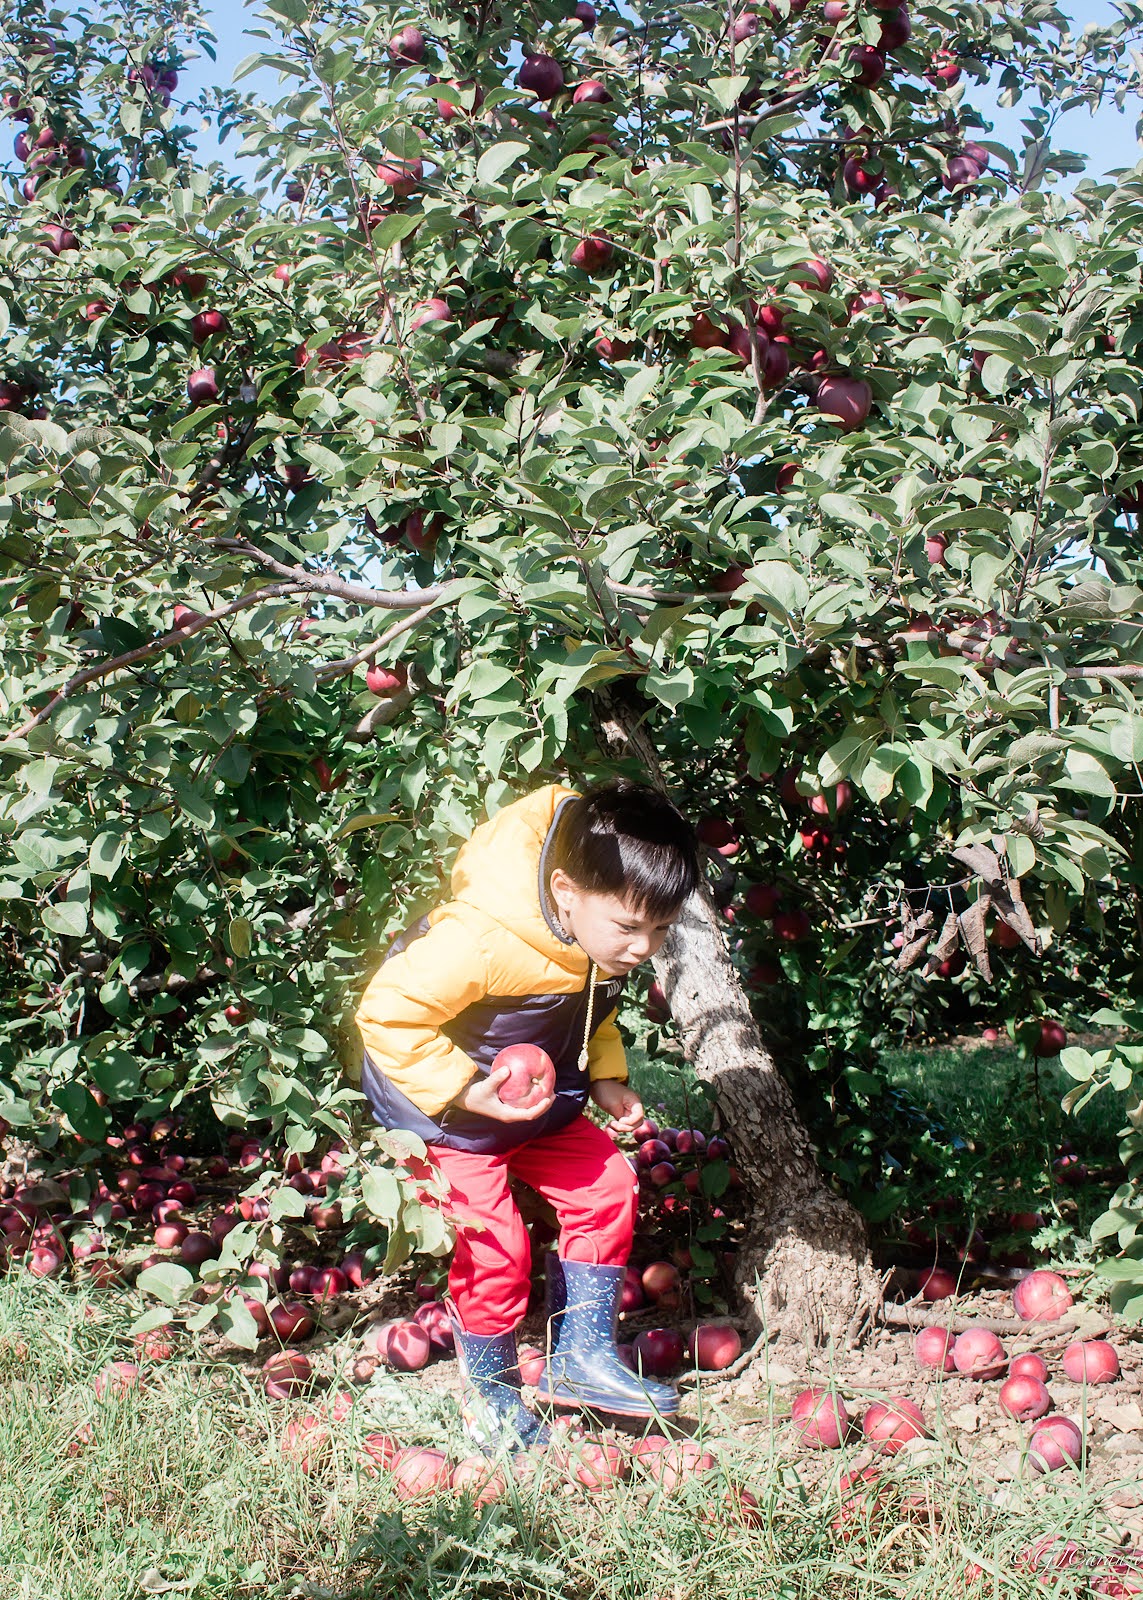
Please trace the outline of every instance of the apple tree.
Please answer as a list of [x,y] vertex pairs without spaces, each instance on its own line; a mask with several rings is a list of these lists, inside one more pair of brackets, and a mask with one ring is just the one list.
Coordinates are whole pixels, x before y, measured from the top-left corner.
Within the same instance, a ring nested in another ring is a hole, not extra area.
[[[116,1104],[272,1122],[299,1151],[344,1125],[353,1103],[352,998],[378,945],[442,893],[452,852],[475,822],[530,786],[627,770],[665,785],[699,824],[713,871],[656,966],[684,1050],[714,1093],[752,1203],[738,1284],[759,1327],[814,1343],[859,1329],[879,1300],[855,1187],[874,1217],[885,1175],[847,1150],[832,1107],[868,1070],[884,1019],[921,972],[988,983],[997,947],[1021,946],[1023,1022],[1046,1010],[1052,969],[1068,939],[1101,937],[1125,985],[1140,964],[1143,417],[1139,175],[1053,188],[1081,165],[1052,141],[1062,107],[1134,94],[1143,6],[1076,37],[1050,4],[775,0],[761,7],[338,3],[273,0],[250,17],[282,98],[268,105],[238,86],[183,105],[178,73],[210,40],[194,7],[110,5],[94,17],[4,0],[3,97],[16,145],[5,184],[0,667],[0,894],[4,899],[0,1115],[48,1149],[96,1151]],[[991,139],[971,92],[1002,64],[1005,95],[1027,107],[1022,149]],[[193,154],[194,116],[212,116],[259,166],[254,187]],[[430,1234],[432,1210],[406,1189],[375,1209],[407,1241]]]

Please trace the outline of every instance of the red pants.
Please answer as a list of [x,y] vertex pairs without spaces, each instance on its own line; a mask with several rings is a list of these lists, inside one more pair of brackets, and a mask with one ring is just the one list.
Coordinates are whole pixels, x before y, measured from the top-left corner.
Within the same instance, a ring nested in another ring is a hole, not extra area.
[[632,1243],[638,1192],[636,1174],[608,1134],[582,1115],[564,1129],[500,1153],[472,1153],[434,1144],[428,1153],[452,1186],[447,1211],[457,1227],[457,1241],[448,1284],[464,1330],[479,1335],[499,1334],[515,1328],[526,1312],[531,1268],[530,1236],[508,1187],[511,1176],[521,1180],[548,1200],[557,1212],[561,1226],[559,1252],[564,1258],[614,1266],[626,1264]]

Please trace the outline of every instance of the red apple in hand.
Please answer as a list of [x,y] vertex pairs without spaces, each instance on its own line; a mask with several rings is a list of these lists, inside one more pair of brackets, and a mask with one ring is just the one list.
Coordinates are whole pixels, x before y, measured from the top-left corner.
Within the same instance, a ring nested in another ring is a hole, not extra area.
[[552,1060],[544,1050],[533,1044],[518,1044],[505,1047],[494,1058],[491,1071],[495,1072],[507,1066],[510,1070],[509,1077],[499,1086],[498,1097],[502,1103],[521,1109],[530,1109],[548,1097],[555,1089],[555,1069]]

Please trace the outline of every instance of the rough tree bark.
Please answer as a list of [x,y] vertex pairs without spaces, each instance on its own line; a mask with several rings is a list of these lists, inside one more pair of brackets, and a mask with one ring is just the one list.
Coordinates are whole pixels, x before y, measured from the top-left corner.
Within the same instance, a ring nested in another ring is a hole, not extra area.
[[[688,1060],[700,1078],[711,1085],[752,1205],[748,1231],[738,1256],[736,1281],[753,1335],[765,1334],[782,1346],[801,1346],[808,1354],[831,1344],[852,1344],[881,1309],[881,1284],[871,1261],[865,1222],[824,1180],[787,1085],[763,1039],[729,957],[712,899],[705,887],[689,900],[654,965]],[[653,784],[668,792],[656,752],[641,723],[644,708],[624,689],[611,685],[593,694],[594,720],[602,742],[612,755],[637,758]]]

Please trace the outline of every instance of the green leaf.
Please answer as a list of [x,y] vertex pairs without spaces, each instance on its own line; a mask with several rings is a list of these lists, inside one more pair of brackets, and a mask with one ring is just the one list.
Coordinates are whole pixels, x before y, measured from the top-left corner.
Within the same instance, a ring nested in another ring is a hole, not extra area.
[[219,1329],[230,1342],[241,1348],[254,1350],[259,1342],[260,1336],[256,1322],[241,1296],[234,1294],[220,1305],[217,1318]]
[[495,185],[511,165],[529,153],[530,145],[520,141],[509,140],[495,143],[484,151],[477,163],[476,176],[478,182],[487,185]]
[[253,925],[247,917],[239,917],[231,920],[228,930],[228,940],[232,953],[241,960],[249,956],[252,946]]
[[132,1055],[123,1048],[112,1047],[103,1049],[89,1064],[88,1070],[95,1083],[113,1102],[133,1098],[139,1093],[140,1071]]
[[92,843],[89,855],[89,865],[90,871],[109,880],[114,877],[126,854],[128,842],[125,836],[116,832],[105,830],[97,835]]
[[100,1142],[107,1133],[108,1119],[86,1087],[77,1083],[65,1083],[53,1090],[52,1101],[64,1114],[75,1133],[90,1143]]
[[383,1222],[395,1222],[401,1209],[401,1189],[395,1172],[387,1168],[374,1166],[367,1169],[362,1178],[362,1199],[372,1216]]
[[52,932],[62,936],[80,938],[86,934],[89,924],[88,910],[86,905],[78,901],[65,901],[45,908],[41,914],[41,920],[44,926]]
[[277,1190],[270,1203],[269,1216],[271,1221],[277,1222],[287,1218],[300,1218],[306,1216],[306,1198],[292,1187],[287,1185]]
[[185,1267],[173,1262],[168,1262],[144,1269],[137,1277],[136,1286],[140,1291],[162,1301],[166,1306],[174,1307],[186,1300],[195,1286],[195,1278]]

